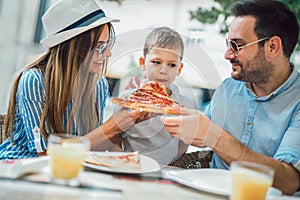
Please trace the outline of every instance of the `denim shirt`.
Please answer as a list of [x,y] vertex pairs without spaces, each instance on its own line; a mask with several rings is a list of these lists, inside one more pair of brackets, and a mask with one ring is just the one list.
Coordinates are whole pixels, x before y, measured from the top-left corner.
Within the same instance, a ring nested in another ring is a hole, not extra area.
[[[258,98],[250,89],[246,87],[246,83],[229,78],[223,81],[214,94],[210,104],[205,111],[205,115],[211,119],[215,123],[231,134],[242,143],[254,151],[284,162],[292,164],[300,171],[300,84],[300,78],[299,73],[294,68],[289,78],[277,89],[269,95]],[[227,169],[230,167],[223,161],[215,153],[211,164],[213,168],[222,168]]]

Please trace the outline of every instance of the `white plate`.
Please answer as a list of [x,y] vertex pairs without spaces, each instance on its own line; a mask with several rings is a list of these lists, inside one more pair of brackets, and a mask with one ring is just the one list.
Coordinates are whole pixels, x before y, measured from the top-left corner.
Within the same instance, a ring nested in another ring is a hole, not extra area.
[[[204,191],[221,195],[229,196],[231,191],[231,173],[229,170],[215,169],[196,169],[194,170],[170,170],[163,173],[164,177],[172,180],[187,186]],[[274,188],[270,188],[268,192],[268,196],[277,196],[282,195],[280,191]]]
[[[160,170],[160,167],[158,163],[153,159],[144,155],[140,155],[140,157],[141,169],[139,169],[127,170],[110,167],[101,166],[88,163],[84,163],[84,166],[87,167],[94,169],[103,171],[107,172],[118,173],[137,174],[141,173],[145,173],[154,172]],[[124,154],[124,152],[92,152],[100,155],[120,155]]]
[[197,189],[204,191],[218,194],[223,195],[229,195],[230,190],[231,190],[229,182],[230,182],[231,176],[230,171],[226,170],[214,169],[197,169],[193,170],[177,170],[164,172],[164,176],[184,185]]

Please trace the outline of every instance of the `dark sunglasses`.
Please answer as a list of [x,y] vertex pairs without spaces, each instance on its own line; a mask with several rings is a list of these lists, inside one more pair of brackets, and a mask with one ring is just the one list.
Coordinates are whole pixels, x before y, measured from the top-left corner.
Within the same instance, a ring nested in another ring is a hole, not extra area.
[[226,39],[226,45],[228,49],[228,45],[233,52],[238,52],[243,48],[247,46],[249,46],[260,42],[265,40],[270,39],[270,37],[267,37],[263,38],[253,42],[245,44],[246,45],[239,46],[235,41]]
[[102,42],[97,46],[95,48],[98,53],[98,56],[99,58],[103,56],[103,54],[107,49],[108,47],[111,51],[111,49],[115,41],[115,39],[116,38],[112,37],[107,40],[109,41],[103,42]]

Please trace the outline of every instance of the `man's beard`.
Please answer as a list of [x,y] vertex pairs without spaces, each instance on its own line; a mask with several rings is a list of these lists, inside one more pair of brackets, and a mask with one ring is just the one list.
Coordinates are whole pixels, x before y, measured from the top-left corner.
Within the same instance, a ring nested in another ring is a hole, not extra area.
[[272,75],[274,71],[275,66],[270,62],[265,59],[265,55],[263,50],[259,49],[258,53],[255,56],[251,61],[249,61],[244,65],[240,63],[237,59],[233,59],[229,61],[232,63],[237,64],[240,66],[241,70],[240,72],[231,76],[236,80],[238,80],[246,82],[251,82],[259,84],[263,84],[267,82]]

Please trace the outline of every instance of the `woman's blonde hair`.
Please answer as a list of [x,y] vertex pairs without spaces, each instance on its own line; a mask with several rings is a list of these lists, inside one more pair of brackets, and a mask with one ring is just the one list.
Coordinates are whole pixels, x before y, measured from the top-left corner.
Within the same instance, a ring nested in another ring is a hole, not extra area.
[[[14,119],[15,115],[17,90],[20,78],[25,70],[32,69],[41,69],[45,79],[45,91],[46,97],[40,123],[40,128],[42,136],[47,140],[49,133],[60,132],[65,132],[70,133],[75,124],[78,134],[82,135],[94,129],[99,123],[101,119],[95,101],[95,88],[96,84],[105,72],[107,65],[107,59],[105,59],[101,74],[95,74],[89,73],[89,66],[100,36],[103,31],[104,24],[100,26],[85,32],[73,38],[51,48],[37,60],[23,68],[16,78],[12,88],[4,128],[4,137],[6,138],[8,132],[12,142]],[[64,130],[63,115],[72,100],[73,105],[70,116],[68,120],[67,130]],[[114,37],[114,31],[112,25],[108,23],[110,31],[110,37]]]

